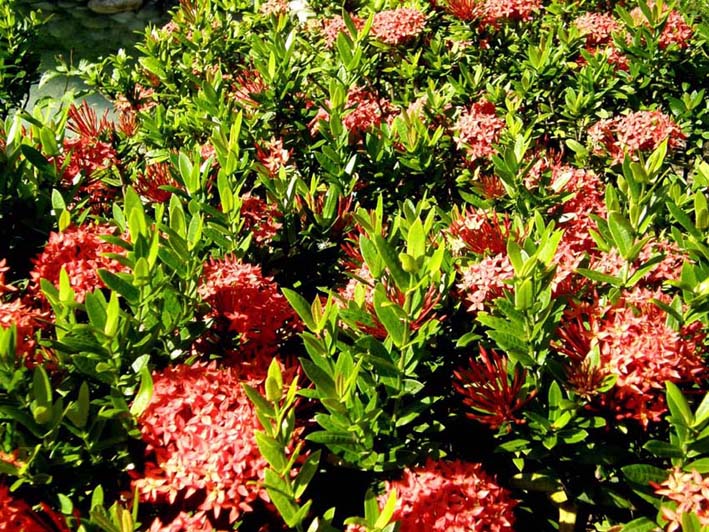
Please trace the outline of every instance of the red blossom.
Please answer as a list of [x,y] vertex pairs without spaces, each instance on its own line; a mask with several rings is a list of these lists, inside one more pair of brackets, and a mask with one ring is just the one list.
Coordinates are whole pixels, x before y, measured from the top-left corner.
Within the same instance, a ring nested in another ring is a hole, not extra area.
[[[69,532],[65,519],[52,510],[48,505],[42,503],[42,513],[35,511],[24,501],[13,496],[7,486],[0,484],[0,526],[0,532]],[[43,512],[46,516],[42,517]]]
[[254,241],[260,245],[269,243],[278,233],[282,225],[277,219],[283,216],[276,206],[267,202],[256,196],[249,194],[242,196],[241,216],[244,223],[244,228],[252,233]]
[[585,39],[586,45],[593,45],[608,44],[612,42],[612,35],[621,29],[620,25],[611,14],[605,13],[586,13],[574,19],[574,24]]
[[[512,531],[515,519],[513,510],[517,503],[510,496],[509,491],[499,486],[492,477],[483,470],[481,464],[458,461],[435,461],[429,458],[424,465],[414,469],[406,469],[401,479],[386,482],[387,493],[396,489],[397,499],[393,520],[398,521],[400,525],[400,532],[413,532],[494,531],[499,532]],[[387,496],[383,494],[379,502],[382,507]]]
[[419,10],[415,8],[397,8],[379,12],[374,15],[371,32],[374,38],[384,43],[392,45],[398,45],[403,44],[415,38],[423,31],[426,21],[426,16]]
[[655,491],[655,495],[664,497],[675,504],[671,506],[663,504],[661,508],[661,519],[665,521],[666,531],[671,532],[683,530],[683,514],[693,514],[698,518],[700,526],[704,527],[709,526],[709,477],[703,477],[695,468],[688,472],[675,468],[670,473],[667,479],[661,483],[649,482]]
[[183,530],[175,527],[186,523],[199,526],[188,530],[202,530],[207,522],[203,515],[218,518],[225,511],[231,524],[236,522],[243,513],[250,511],[257,498],[265,496],[260,487],[267,464],[258,449],[253,433],[259,426],[253,407],[243,390],[238,368],[217,368],[213,363],[208,365],[196,364],[192,366],[182,365],[167,368],[153,375],[153,394],[149,406],[139,419],[143,439],[147,444],[148,459],[144,474],[133,482],[142,500],[157,503],[168,503],[188,511],[199,511],[195,517],[189,519],[182,513],[172,525],[153,524],[152,530]]
[[587,132],[594,145],[594,153],[601,154],[607,152],[612,158],[614,163],[621,162],[626,154],[636,159],[638,151],[649,152],[657,148],[660,143],[667,139],[669,149],[678,149],[683,147],[686,136],[675,122],[668,116],[659,111],[637,111],[624,116],[601,120],[592,126]]
[[298,331],[301,325],[296,315],[272,278],[263,276],[260,267],[245,263],[231,256],[220,259],[210,259],[204,266],[203,276],[198,290],[200,295],[211,307],[209,316],[215,319],[217,332],[228,331],[239,335],[240,344],[239,353],[258,357],[273,356],[284,340]]
[[483,159],[488,159],[497,152],[492,146],[499,141],[500,135],[505,125],[505,121],[497,117],[495,105],[487,101],[479,101],[471,106],[469,111],[464,110],[461,114],[453,128],[455,141],[458,148],[466,152],[470,160]]
[[42,299],[39,279],[46,279],[58,288],[61,268],[65,269],[78,302],[83,302],[85,295],[98,287],[104,286],[98,275],[98,269],[106,269],[112,272],[125,271],[126,267],[116,260],[105,256],[106,253],[123,254],[126,250],[105,241],[100,237],[114,235],[114,229],[110,226],[99,224],[72,226],[59,233],[51,232],[42,253],[33,260],[34,268],[30,273],[31,281],[29,291],[35,298]]
[[479,0],[449,0],[444,3],[446,11],[461,20],[468,21],[478,20],[484,17],[484,3]]
[[499,26],[501,22],[508,21],[528,21],[532,19],[532,15],[541,9],[542,4],[541,0],[485,0],[483,22],[495,27]]
[[473,313],[481,311],[495,299],[504,295],[505,290],[511,288],[508,282],[514,278],[514,270],[506,254],[499,254],[492,256],[487,256],[463,269],[461,273],[461,279],[457,286],[460,296],[465,300],[468,312]]
[[286,168],[293,153],[293,149],[287,150],[283,148],[283,139],[272,137],[270,141],[266,141],[260,144],[256,144],[256,156],[258,160],[267,170],[270,176],[276,176],[281,168]]
[[453,384],[455,390],[464,396],[463,403],[473,411],[466,412],[466,416],[489,426],[494,430],[510,423],[524,423],[522,419],[515,417],[515,413],[536,395],[536,389],[528,393],[523,390],[526,378],[526,371],[517,366],[513,370],[508,369],[508,362],[507,358],[500,356],[493,350],[489,353],[481,347],[479,360],[469,359],[469,368],[462,368],[454,371],[455,380]]
[[[679,11],[673,9],[668,14],[665,22],[662,27],[658,40],[659,48],[665,49],[671,45],[675,45],[680,49],[686,49],[689,45],[694,33],[693,28],[687,24],[682,15]],[[629,12],[636,26],[640,25],[649,26],[649,22],[644,13],[638,6]],[[662,14],[666,14],[668,10],[667,6],[663,4]],[[654,1],[649,0],[649,7],[654,8]]]
[[667,323],[665,312],[651,302],[652,298],[669,303],[665,294],[637,286],[625,293],[621,299],[613,305],[600,305],[596,303],[578,314],[584,321],[564,320],[558,335],[560,341],[557,347],[559,352],[567,354],[577,371],[587,358],[595,356],[597,361],[587,367],[606,375],[613,375],[616,379],[615,386],[607,393],[599,397],[601,403],[613,411],[618,419],[635,419],[645,427],[651,422],[658,422],[667,409],[664,399],[665,382],[682,383],[694,383],[707,374],[700,349],[704,338],[698,321],[675,332]]
[[244,70],[237,75],[231,90],[230,97],[237,102],[245,106],[252,107],[256,107],[259,105],[257,100],[253,98],[259,95],[268,89],[267,85],[257,70]]
[[95,212],[102,212],[112,201],[119,190],[105,184],[96,174],[106,170],[118,164],[118,155],[110,139],[114,132],[113,125],[106,119],[107,113],[99,120],[94,110],[84,101],[78,108],[73,103],[68,113],[67,129],[75,134],[63,140],[63,154],[50,158],[61,172],[61,178],[65,187],[70,187],[82,182],[77,192],[78,198],[89,197],[89,204]]
[[288,0],[267,0],[260,6],[260,12],[265,15],[273,15],[277,16],[288,13],[289,9]]
[[25,365],[29,367],[46,362],[46,357],[44,353],[37,350],[36,336],[48,319],[47,314],[26,304],[19,299],[8,301],[0,301],[0,328],[9,329],[14,325],[16,329],[16,341],[15,352],[18,359],[23,361]]
[[[322,33],[327,47],[331,49],[340,33],[349,31],[343,17],[338,15],[330,19],[326,19],[322,21]],[[355,28],[359,31],[364,25],[364,20],[358,16],[350,14],[349,16],[352,21]]]
[[391,104],[385,99],[379,97],[371,91],[361,87],[354,87],[348,91],[345,111],[342,122],[345,127],[354,137],[358,138],[367,131],[374,127],[378,127],[393,111]]
[[452,222],[447,231],[453,240],[453,249],[458,250],[465,249],[473,253],[481,255],[486,254],[495,255],[505,253],[508,239],[510,235],[510,227],[511,223],[508,216],[498,217],[497,213],[490,213],[486,211],[466,208],[461,212],[455,209],[452,215]]
[[[379,339],[384,339],[389,334],[377,315],[374,303],[374,292],[377,282],[372,276],[368,267],[365,262],[356,271],[350,272],[352,277],[346,286],[338,291],[338,298],[341,305],[346,308],[352,304],[365,312],[368,317],[369,322],[357,324],[363,331]],[[436,287],[431,284],[421,302],[411,311],[414,318],[408,325],[411,331],[416,331],[432,319],[443,319],[443,316],[436,315],[435,308],[439,303],[441,296]],[[403,308],[405,304],[406,294],[385,278],[379,281],[384,287],[388,300]]]
[[177,180],[172,176],[171,164],[163,162],[162,163],[152,164],[147,166],[144,173],[140,174],[134,184],[136,191],[143,197],[154,203],[163,203],[169,200],[173,193],[161,187],[182,188]]

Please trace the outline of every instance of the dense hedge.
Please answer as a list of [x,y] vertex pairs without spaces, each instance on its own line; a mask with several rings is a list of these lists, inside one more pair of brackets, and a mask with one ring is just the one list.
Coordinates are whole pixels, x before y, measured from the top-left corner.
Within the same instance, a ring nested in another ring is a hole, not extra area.
[[700,530],[708,528],[709,412],[707,349],[709,256],[707,190],[709,26],[701,3],[468,0],[348,3],[220,0],[183,1],[166,27],[148,29],[135,59],[120,52],[88,70],[87,81],[115,103],[115,118],[100,117],[85,103],[54,113],[41,109],[5,120],[0,155],[2,212],[0,269],[0,496],[6,509],[0,530],[380,530]]

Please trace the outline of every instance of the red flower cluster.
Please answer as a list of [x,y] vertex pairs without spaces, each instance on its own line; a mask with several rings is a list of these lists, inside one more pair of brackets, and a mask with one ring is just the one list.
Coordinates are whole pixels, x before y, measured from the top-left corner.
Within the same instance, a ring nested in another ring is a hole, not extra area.
[[[347,32],[349,31],[343,17],[338,15],[330,19],[326,19],[322,21],[322,29],[321,31],[325,41],[325,43],[328,48],[332,48],[337,39],[338,35],[342,32]],[[364,20],[357,16],[352,14],[349,15],[357,31],[360,30],[364,25]]]
[[685,472],[677,468],[672,470],[668,478],[660,484],[650,483],[655,490],[656,495],[665,497],[674,503],[674,506],[662,505],[661,512],[661,517],[666,523],[666,532],[672,532],[682,530],[682,518],[684,514],[694,514],[699,520],[699,524],[703,527],[709,526],[709,477],[704,477],[695,470]]
[[612,35],[621,29],[620,25],[611,14],[603,13],[587,13],[578,17],[573,22],[576,27],[585,38],[586,45],[593,46],[603,44],[608,44],[612,42]]
[[652,152],[663,140],[668,139],[668,149],[678,149],[683,147],[686,136],[675,122],[668,116],[659,111],[637,111],[624,116],[601,120],[592,126],[587,132],[594,145],[594,152],[598,154],[608,153],[612,158],[614,162],[621,162],[626,154],[637,158],[636,151]]
[[481,311],[495,299],[504,295],[504,291],[511,288],[508,282],[514,278],[514,270],[508,257],[505,253],[485,257],[478,262],[472,264],[462,271],[460,282],[456,285],[458,290],[467,303],[467,311],[474,314]]
[[43,357],[36,352],[36,335],[42,326],[42,320],[46,318],[45,314],[25,304],[19,299],[6,302],[0,301],[0,328],[8,329],[15,325],[16,329],[16,346],[15,350],[17,358],[24,361],[29,368],[44,361]]
[[525,21],[531,20],[533,13],[541,8],[541,0],[447,0],[445,7],[448,12],[460,19],[466,21],[479,21],[497,28],[502,22],[510,20]]
[[358,138],[371,128],[379,126],[393,110],[390,102],[369,90],[359,87],[354,87],[348,91],[343,124],[348,131],[356,138]]
[[[484,472],[481,464],[456,461],[435,461],[428,459],[425,465],[412,470],[406,469],[401,480],[387,481],[387,491],[396,490],[397,502],[393,519],[400,522],[400,532],[419,532],[423,531],[438,532],[490,531],[500,532],[512,531],[515,519],[513,511],[516,504],[507,490],[497,485],[493,477]],[[386,496],[385,494],[380,502],[382,506]]]
[[593,350],[597,350],[599,360],[593,371],[605,375],[613,375],[617,378],[614,388],[607,394],[600,398],[601,402],[611,408],[619,419],[628,418],[635,419],[644,426],[651,422],[657,422],[666,411],[664,399],[665,381],[677,383],[695,382],[707,372],[700,351],[704,336],[695,323],[677,332],[667,325],[665,313],[650,301],[654,298],[665,302],[667,298],[661,293],[642,288],[637,288],[627,293],[614,306],[597,304],[584,311],[588,327],[579,327],[576,321],[567,319],[558,334],[562,340],[559,351],[569,355],[573,373],[587,360]]
[[396,8],[375,13],[371,29],[371,33],[377,40],[390,45],[399,45],[415,38],[423,31],[426,21],[425,15],[419,10],[415,8]]
[[[372,128],[377,127],[384,121],[390,118],[395,111],[394,106],[387,100],[364,88],[355,86],[348,91],[342,122],[351,135],[351,139],[355,141],[360,139],[364,133]],[[315,135],[319,129],[319,122],[329,120],[329,114],[324,108],[320,108],[310,124],[311,134]]]
[[164,162],[147,166],[144,173],[140,174],[134,184],[136,191],[143,197],[152,202],[159,203],[163,203],[169,200],[173,193],[160,187],[167,187],[180,188],[180,184],[175,179],[172,175],[170,164]]
[[[258,482],[262,480],[267,463],[260,453],[253,434],[259,426],[254,410],[241,385],[238,368],[217,368],[213,362],[209,365],[181,365],[168,368],[153,375],[154,392],[148,407],[139,420],[143,439],[148,445],[149,460],[143,477],[134,481],[142,500],[157,503],[180,504],[179,508],[198,511],[189,523],[205,524],[209,517],[219,518],[222,511],[229,512],[228,521],[233,524],[244,512],[251,511],[251,506],[259,496],[264,497]],[[161,530],[177,530],[168,525]],[[182,514],[178,518],[183,520],[188,518]],[[153,523],[157,530],[160,525]]]
[[106,269],[112,272],[124,271],[125,267],[116,260],[105,256],[106,253],[120,254],[124,253],[124,248],[108,243],[100,237],[114,234],[114,230],[110,226],[98,224],[70,227],[59,233],[51,233],[42,253],[33,260],[34,268],[30,273],[31,278],[30,293],[41,300],[40,279],[45,278],[58,288],[61,268],[66,270],[77,301],[83,302],[85,295],[98,287],[104,286],[97,273],[98,269]]
[[288,0],[267,0],[260,6],[260,12],[266,15],[273,15],[277,16],[283,14],[287,14],[289,10]]
[[257,70],[244,70],[237,75],[231,88],[230,97],[235,101],[245,106],[252,107],[258,107],[258,102],[253,98],[268,89],[267,85]]
[[258,160],[267,170],[270,176],[276,176],[280,169],[287,166],[293,151],[284,149],[283,144],[283,139],[272,137],[270,141],[266,141],[262,144],[256,144],[256,156]]
[[472,160],[484,158],[489,158],[497,152],[492,145],[499,141],[501,132],[505,125],[505,121],[497,117],[495,105],[487,101],[479,101],[471,106],[470,110],[462,112],[453,128],[455,134],[454,138],[459,149],[465,150],[468,156]]
[[112,143],[108,141],[114,132],[112,124],[108,122],[106,113],[100,121],[94,111],[85,100],[79,108],[72,104],[68,114],[67,129],[76,135],[63,140],[64,155],[57,156],[54,161],[58,168],[62,169],[62,179],[65,186],[69,187],[75,185],[83,178],[83,181],[78,191],[78,197],[89,197],[89,203],[96,211],[100,211],[106,207],[117,193],[117,189],[110,188],[99,179],[94,177],[96,173],[108,169],[118,163],[118,155]]
[[502,357],[493,350],[488,354],[485,349],[480,347],[480,360],[469,359],[469,368],[462,368],[454,372],[456,380],[453,384],[455,390],[464,396],[463,403],[472,409],[466,416],[489,426],[494,430],[511,423],[521,423],[524,421],[515,417],[515,413],[537,394],[535,390],[529,393],[522,392],[526,377],[526,371],[521,369],[517,365],[510,376],[507,358]]
[[510,235],[510,218],[505,214],[501,220],[495,212],[491,214],[483,210],[471,208],[460,212],[454,209],[451,224],[447,231],[451,237],[453,250],[466,250],[479,255],[487,254],[494,255],[506,253],[507,241]]
[[[667,19],[661,30],[658,40],[659,47],[664,50],[671,45],[675,45],[682,50],[689,46],[694,33],[692,27],[688,25],[679,11],[675,10],[671,10],[667,15]],[[636,25],[649,25],[649,22],[640,8],[636,7],[629,13]],[[663,6],[663,14],[667,13],[667,6]],[[654,7],[654,2],[650,1],[650,7]]]
[[283,216],[275,205],[270,204],[258,197],[247,194],[242,197],[242,204],[240,213],[244,224],[244,228],[252,233],[254,241],[259,245],[268,244],[278,232],[283,225],[275,219]]
[[270,277],[264,277],[259,267],[243,262],[231,256],[218,260],[212,259],[205,264],[201,284],[198,290],[200,295],[211,307],[210,317],[216,318],[218,328],[223,324],[228,331],[239,334],[240,342],[239,352],[266,358],[275,354],[282,340],[299,329],[300,323],[284,296],[279,291],[278,286]]
[[43,519],[39,512],[35,512],[25,501],[13,497],[7,486],[0,484],[0,525],[0,532],[70,532],[64,519],[51,510],[48,505],[42,504],[42,510],[47,515],[48,520]]
[[485,0],[483,22],[491,25],[495,27],[501,23],[508,20],[521,21],[528,21],[532,19],[533,13],[541,9],[542,4],[541,0]]

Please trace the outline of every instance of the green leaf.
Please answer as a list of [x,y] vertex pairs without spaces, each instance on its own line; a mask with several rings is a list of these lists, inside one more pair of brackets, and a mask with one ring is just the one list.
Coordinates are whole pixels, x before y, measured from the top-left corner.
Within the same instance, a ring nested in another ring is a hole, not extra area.
[[315,431],[306,436],[306,440],[316,443],[328,445],[337,445],[352,444],[356,443],[356,438],[353,433],[344,432]]
[[279,473],[287,473],[283,470],[287,467],[287,460],[282,447],[275,439],[269,436],[264,431],[257,431],[254,433],[257,444],[262,455],[275,471]]
[[107,287],[121,295],[130,303],[136,303],[139,301],[140,293],[139,289],[135,287],[129,282],[122,277],[107,270],[103,269],[98,269],[98,275]]
[[406,323],[396,310],[397,305],[388,300],[383,285],[379,284],[375,287],[374,296],[374,306],[377,316],[392,340],[397,347],[402,348],[406,339]]
[[709,393],[707,393],[698,407],[695,413],[695,421],[694,426],[695,428],[699,427],[706,422],[709,418]]
[[257,410],[263,413],[267,417],[272,419],[275,414],[273,407],[256,389],[244,383],[242,385],[246,394],[251,401],[255,406]]
[[690,471],[695,470],[701,474],[709,473],[709,458],[700,458],[689,463],[684,466],[685,471]]
[[394,513],[396,505],[397,493],[394,487],[389,494],[387,500],[384,505],[374,525],[374,529],[380,529],[387,525],[391,519]]
[[608,217],[608,227],[615,243],[623,258],[630,260],[635,258],[631,256],[634,240],[634,232],[629,222],[618,212],[611,212]]
[[424,255],[425,251],[425,233],[423,225],[420,219],[417,218],[409,229],[407,239],[407,254],[416,259]]
[[658,440],[648,440],[643,446],[644,449],[656,456],[661,457],[682,458],[684,454],[681,449],[676,446],[669,443]]
[[134,416],[138,417],[145,411],[150,403],[153,393],[153,381],[149,370],[147,366],[144,366],[140,372],[141,379],[139,389],[134,399],[130,408],[130,413]]
[[667,479],[668,475],[666,471],[654,466],[643,464],[635,464],[620,468],[622,472],[629,481],[641,486],[648,487],[650,482],[660,483]]
[[95,329],[103,332],[106,324],[106,303],[105,299],[100,291],[86,293],[85,302],[85,308],[91,324]]
[[409,289],[411,276],[404,271],[399,261],[397,253],[388,241],[380,235],[374,235],[374,243],[381,257],[388,269],[395,283],[400,290],[405,291]]
[[294,481],[294,494],[296,499],[301,497],[310,482],[316,473],[320,462],[321,452],[319,449],[307,457],[300,469]]
[[117,333],[120,315],[120,310],[117,293],[112,291],[106,310],[106,320],[104,328],[104,332],[108,337],[112,337]]
[[276,402],[280,400],[283,392],[283,379],[278,361],[274,358],[269,365],[268,372],[265,384],[266,394],[266,399],[271,402]]
[[301,364],[306,375],[316,387],[316,389],[327,397],[338,398],[338,396],[333,378],[329,375],[321,368],[309,360],[301,358]]
[[316,325],[312,316],[310,306],[302,296],[293,290],[285,287],[281,289],[283,293],[290,305],[296,312],[308,328],[312,331],[316,330]]
[[688,404],[681,391],[674,383],[667,381],[666,384],[666,395],[668,406],[673,418],[678,421],[683,421],[686,427],[691,427],[694,423],[694,417]]
[[88,384],[84,380],[80,387],[77,400],[67,409],[66,416],[77,428],[83,428],[86,424],[88,420],[90,401]]
[[52,388],[47,374],[43,366],[39,365],[35,369],[33,375],[33,398],[38,406],[50,407],[52,403]]

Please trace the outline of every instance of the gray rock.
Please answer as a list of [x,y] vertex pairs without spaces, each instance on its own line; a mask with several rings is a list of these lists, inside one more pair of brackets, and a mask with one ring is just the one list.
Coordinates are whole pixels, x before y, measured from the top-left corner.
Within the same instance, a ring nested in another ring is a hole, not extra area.
[[133,11],[139,9],[142,4],[142,0],[89,0],[88,6],[90,10],[100,14],[113,14],[128,11]]

